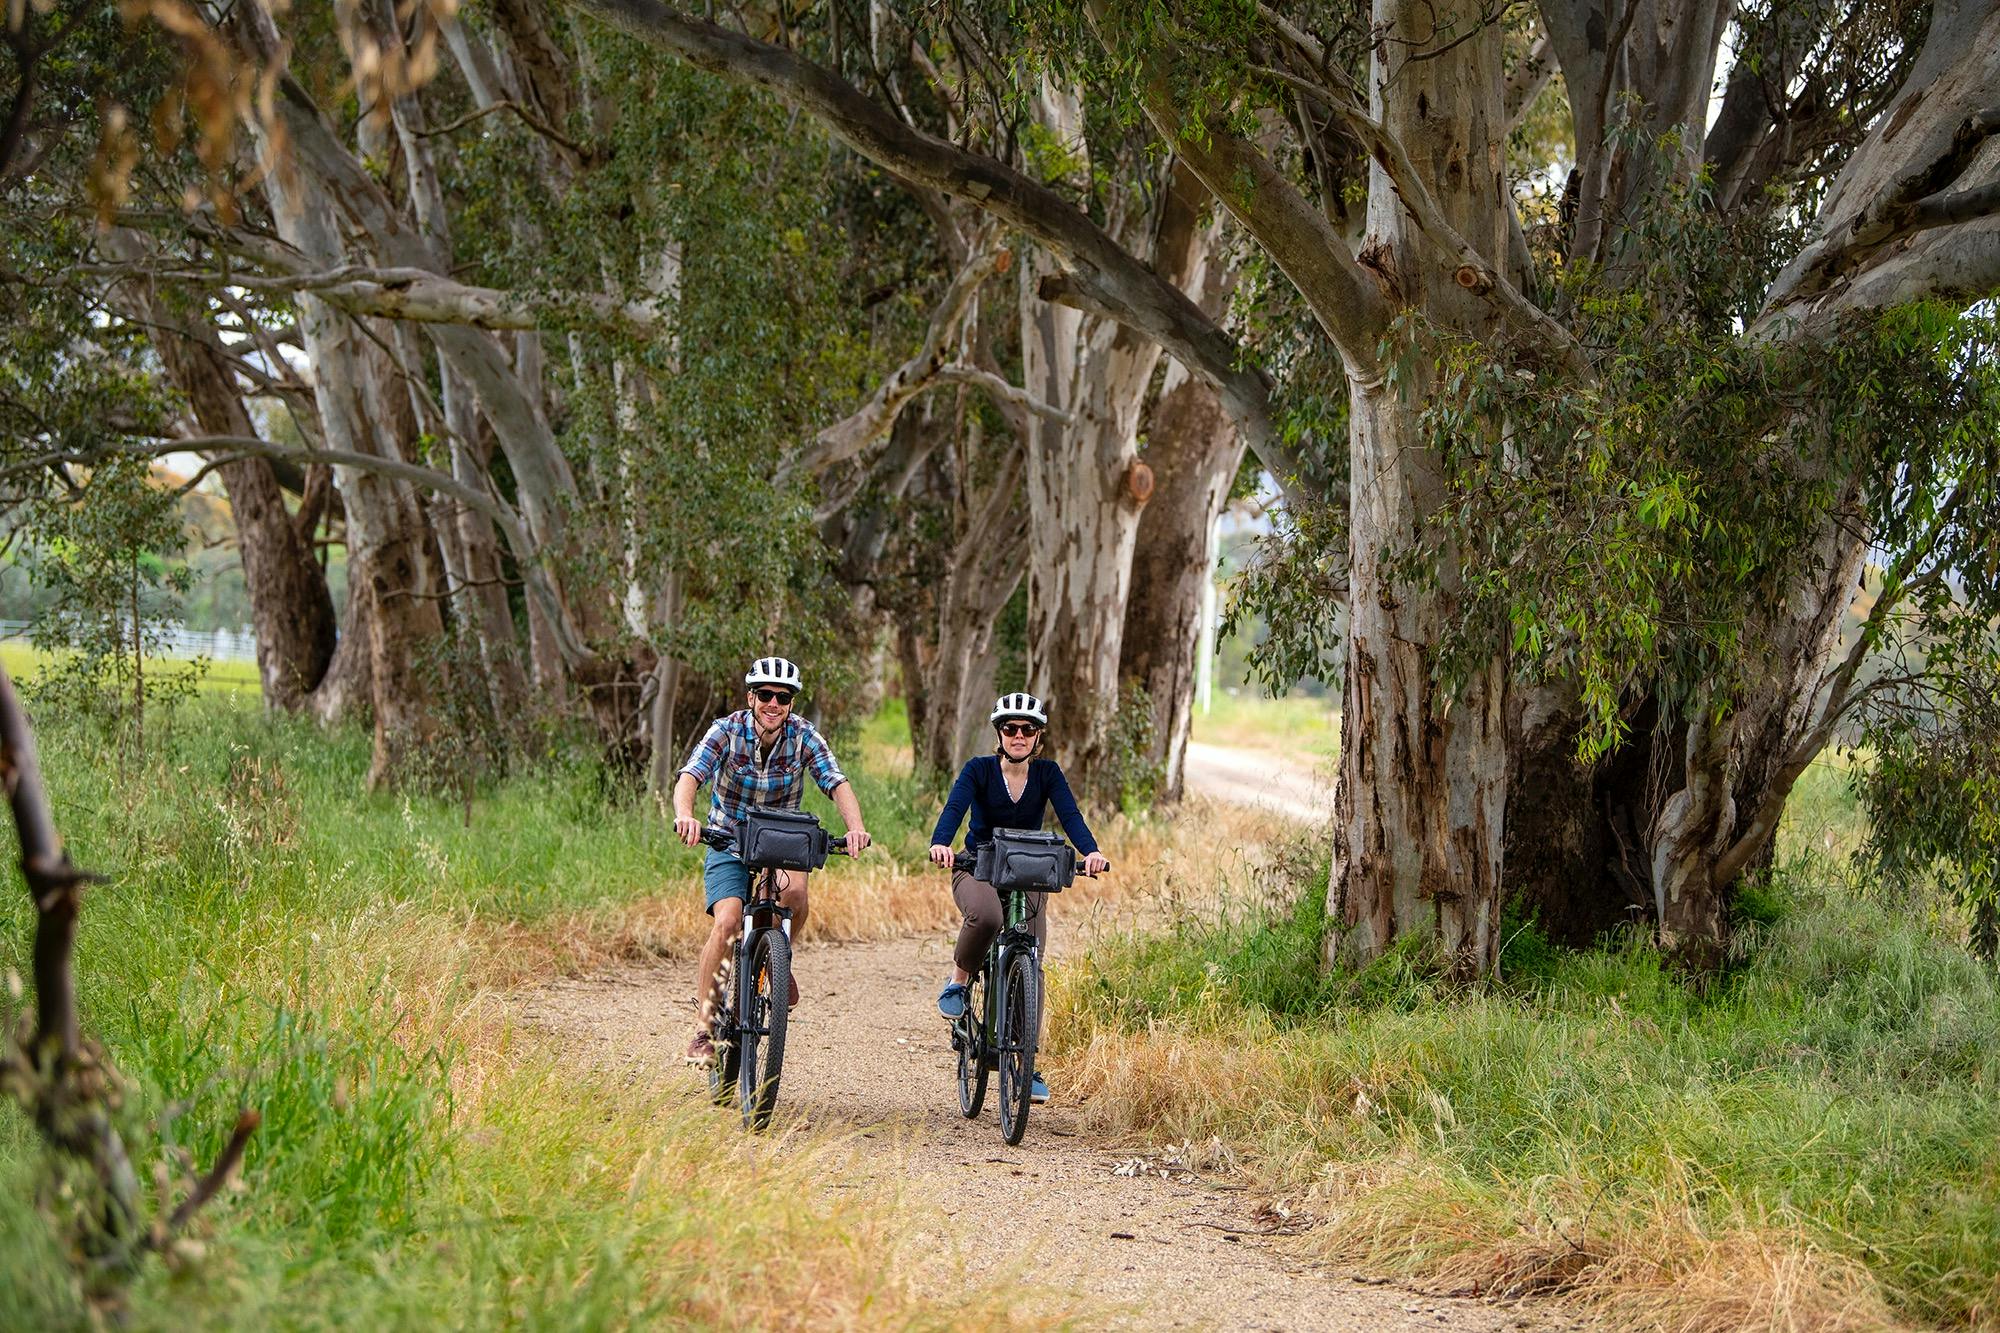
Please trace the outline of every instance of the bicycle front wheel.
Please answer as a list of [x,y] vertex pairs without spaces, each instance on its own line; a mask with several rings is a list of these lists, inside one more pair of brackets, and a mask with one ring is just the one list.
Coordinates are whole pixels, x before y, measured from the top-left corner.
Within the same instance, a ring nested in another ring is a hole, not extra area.
[[789,940],[781,929],[769,928],[759,931],[751,947],[741,1010],[744,1018],[739,1085],[739,1099],[746,1128],[763,1129],[777,1102],[789,1011],[788,996],[791,964]]
[[1039,976],[1032,953],[1023,948],[1012,953],[1005,965],[1004,980],[999,1006],[1001,1021],[995,1040],[999,1055],[999,1078],[1000,1116],[1004,1142],[1011,1146],[1019,1144],[1025,1133],[1031,1099],[1038,1034],[1039,1004]]

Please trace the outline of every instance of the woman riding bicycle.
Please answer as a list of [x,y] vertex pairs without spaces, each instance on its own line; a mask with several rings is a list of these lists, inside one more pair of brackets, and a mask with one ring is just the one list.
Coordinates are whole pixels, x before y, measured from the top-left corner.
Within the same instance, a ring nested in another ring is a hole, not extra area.
[[[1038,758],[1048,719],[1044,703],[1028,693],[1011,693],[998,699],[990,718],[997,735],[996,752],[969,760],[957,777],[933,833],[930,860],[946,867],[953,863],[952,841],[962,820],[971,815],[964,849],[976,854],[995,828],[1039,830],[1051,804],[1069,840],[1085,855],[1084,873],[1095,875],[1108,866],[1083,818],[1060,766],[1054,760]],[[969,982],[1003,923],[1003,911],[997,890],[968,871],[954,869],[951,893],[964,918],[954,948],[954,968],[938,1000],[939,1011],[950,1020],[964,1015],[969,1001]],[[1028,894],[1028,924],[1046,954],[1046,893]],[[1048,1087],[1038,1072],[1033,1081],[1032,1100],[1046,1102]]]

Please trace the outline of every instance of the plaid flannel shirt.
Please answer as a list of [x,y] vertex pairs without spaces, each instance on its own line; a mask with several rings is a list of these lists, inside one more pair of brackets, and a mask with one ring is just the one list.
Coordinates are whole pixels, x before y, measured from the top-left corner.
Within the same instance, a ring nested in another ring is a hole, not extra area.
[[810,722],[795,715],[788,717],[783,729],[760,763],[753,714],[746,708],[714,721],[678,772],[694,776],[698,784],[711,781],[713,794],[709,823],[727,833],[751,807],[790,810],[800,809],[807,772],[828,796],[847,780],[825,740]]

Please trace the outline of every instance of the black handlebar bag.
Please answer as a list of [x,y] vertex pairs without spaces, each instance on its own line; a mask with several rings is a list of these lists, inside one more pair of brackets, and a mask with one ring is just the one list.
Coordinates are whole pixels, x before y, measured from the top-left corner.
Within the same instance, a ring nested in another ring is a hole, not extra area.
[[737,823],[738,855],[750,868],[801,871],[816,871],[825,864],[829,851],[830,839],[815,817],[805,812],[761,809],[752,809]]
[[977,853],[975,876],[998,889],[1022,889],[1053,892],[1068,887],[1073,881],[1075,870],[1074,854],[1065,840],[1058,834],[1042,831],[995,829]]

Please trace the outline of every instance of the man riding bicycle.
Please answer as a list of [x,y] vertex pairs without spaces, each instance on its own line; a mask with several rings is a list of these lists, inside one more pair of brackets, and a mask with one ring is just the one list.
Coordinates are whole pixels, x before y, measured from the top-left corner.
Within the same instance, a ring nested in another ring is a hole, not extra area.
[[[996,752],[969,760],[955,781],[934,831],[929,859],[942,866],[953,865],[951,842],[963,818],[970,816],[965,849],[975,855],[994,829],[1041,830],[1047,809],[1052,805],[1069,839],[1085,856],[1084,873],[1095,876],[1107,867],[1058,763],[1038,757],[1048,720],[1045,703],[1028,693],[1010,693],[997,700],[990,720],[996,731]],[[969,871],[954,869],[951,892],[963,918],[954,951],[954,968],[937,1004],[944,1017],[955,1020],[967,1012],[970,980],[1004,921],[998,890]],[[1028,894],[1028,924],[1045,955],[1047,946],[1046,893]],[[1039,1071],[1033,1078],[1032,1100],[1045,1103],[1050,1093]]]
[[[856,796],[823,737],[810,722],[794,713],[794,701],[801,687],[800,668],[784,658],[759,658],[745,675],[746,708],[714,721],[679,771],[673,794],[675,834],[689,847],[700,843],[702,823],[693,816],[693,800],[702,783],[713,781],[710,825],[728,833],[750,808],[799,810],[807,773],[834,803],[846,827],[848,853],[857,856],[870,844]],[[689,1062],[707,1062],[715,1053],[710,1027],[722,997],[722,965],[741,926],[750,891],[750,869],[733,853],[710,847],[704,865],[706,908],[712,918],[711,932],[703,949],[698,972],[699,999],[696,1029],[685,1054]],[[803,928],[808,910],[808,873],[780,871],[780,902],[790,910],[794,929]],[[800,994],[793,978],[787,1001],[795,1007]]]

